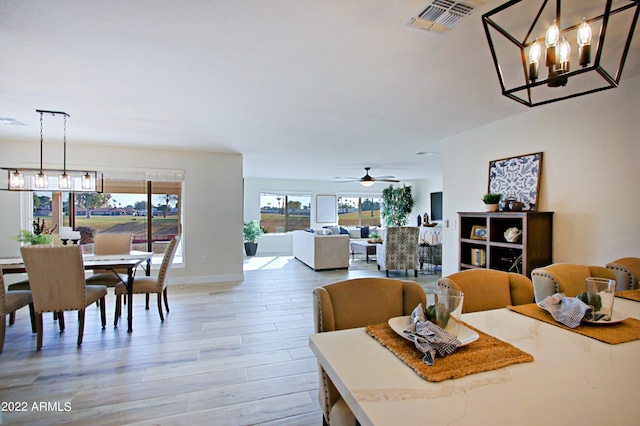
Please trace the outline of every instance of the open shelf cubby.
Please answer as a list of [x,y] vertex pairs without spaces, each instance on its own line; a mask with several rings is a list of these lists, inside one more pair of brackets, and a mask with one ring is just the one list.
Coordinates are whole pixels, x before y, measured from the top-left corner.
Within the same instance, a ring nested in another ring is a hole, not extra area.
[[[532,270],[552,263],[553,212],[459,212],[459,269],[486,268],[520,273],[530,277]],[[514,242],[507,241],[504,234],[509,228],[516,228],[522,231],[520,238]]]

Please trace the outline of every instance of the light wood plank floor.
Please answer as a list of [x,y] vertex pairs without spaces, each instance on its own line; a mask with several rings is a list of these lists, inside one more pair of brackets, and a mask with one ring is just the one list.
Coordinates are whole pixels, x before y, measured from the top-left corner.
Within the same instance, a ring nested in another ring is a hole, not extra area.
[[[243,282],[169,286],[170,313],[161,324],[153,296],[149,312],[144,310],[144,296],[134,297],[134,332],[127,334],[125,316],[117,328],[113,327],[114,298],[111,290],[107,302],[108,326],[103,331],[100,327],[99,310],[94,306],[87,308],[84,341],[80,348],[76,347],[77,325],[74,313],[66,313],[66,331],[60,334],[50,315],[45,316],[43,350],[36,353],[35,335],[31,334],[28,310],[19,310],[15,325],[7,327],[4,351],[0,356],[0,401],[6,409],[10,403],[23,403],[18,407],[26,411],[1,412],[0,424],[54,425],[59,424],[121,425],[130,424],[167,425],[322,425],[322,417],[317,398],[317,363],[308,346],[308,337],[313,331],[312,288],[348,278],[385,275],[377,271],[374,260],[368,264],[357,256],[348,270],[315,272],[292,257],[261,255],[245,259],[245,278]],[[421,274],[416,278],[403,272],[391,272],[389,276],[417,281],[430,293],[440,275]]]

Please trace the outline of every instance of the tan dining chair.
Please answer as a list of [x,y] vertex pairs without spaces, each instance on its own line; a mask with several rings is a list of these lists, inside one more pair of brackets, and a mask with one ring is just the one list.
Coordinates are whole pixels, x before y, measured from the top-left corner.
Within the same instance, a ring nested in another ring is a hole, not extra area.
[[2,271],[0,267],[0,349],[0,353],[3,352],[7,321],[7,316],[10,314],[11,318],[8,324],[13,325],[15,318],[15,312],[19,309],[25,306],[29,306],[32,330],[35,334],[35,313],[33,304],[32,295],[30,290],[19,290],[8,292],[6,290]]
[[42,348],[43,329],[42,312],[57,312],[61,330],[64,331],[64,311],[77,310],[79,324],[77,345],[82,345],[85,316],[85,308],[96,301],[100,300],[100,306],[102,327],[106,327],[106,316],[105,297],[107,293],[107,286],[93,285],[86,285],[83,260],[80,246],[24,246],[20,248],[30,282],[36,319],[37,345],[37,351]]
[[591,277],[607,278],[613,280],[617,279],[613,271],[601,266],[591,266],[578,264],[560,263],[556,263],[543,267],[534,269],[531,274],[532,280],[534,287],[535,301],[540,302],[548,296],[558,293],[562,293],[569,297],[575,297],[586,290],[586,278]]
[[[313,292],[314,326],[315,332],[319,333],[361,327],[387,322],[391,318],[410,314],[421,303],[426,308],[426,295],[424,290],[417,282],[388,278],[355,278],[315,288]],[[334,426],[355,425],[355,418],[336,388],[320,365],[318,365],[319,379],[319,400],[322,407],[324,424]]]
[[464,292],[463,309],[464,313],[504,308],[510,305],[520,305],[534,302],[534,291],[532,281],[527,277],[520,274],[488,269],[468,269],[438,279],[438,287],[447,287]]
[[[133,233],[97,233],[94,237],[94,254],[99,255],[108,255],[129,254],[131,249]],[[104,285],[108,287],[114,287],[119,283],[127,280],[127,270],[94,270],[92,275],[86,279],[87,284],[96,285]]]
[[640,258],[634,257],[626,257],[624,258],[620,258],[611,262],[606,265],[607,268],[612,270],[616,276],[616,290],[618,291],[638,289],[640,288]]
[[[164,298],[164,305],[168,314],[169,308],[167,296],[167,286],[168,282],[167,277],[177,250],[181,237],[177,236],[170,241],[165,250],[160,268],[157,277],[149,276],[136,276],[133,281],[133,294],[146,294],[146,309],[149,309],[148,299],[150,294],[157,293],[157,302],[160,319],[164,322],[164,317],[162,305],[162,301]],[[121,314],[121,297],[127,295],[127,288],[125,284],[121,282],[115,286],[116,302],[114,325],[117,326],[118,320]]]

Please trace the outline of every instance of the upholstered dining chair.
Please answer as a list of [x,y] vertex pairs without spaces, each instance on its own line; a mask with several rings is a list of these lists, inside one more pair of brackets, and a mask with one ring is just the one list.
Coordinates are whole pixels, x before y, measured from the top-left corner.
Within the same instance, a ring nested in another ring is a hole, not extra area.
[[102,328],[106,327],[105,297],[107,293],[107,286],[91,285],[86,285],[81,246],[24,246],[20,248],[30,284],[36,318],[37,350],[42,348],[43,331],[42,312],[57,312],[61,330],[64,331],[64,311],[77,310],[79,323],[77,345],[81,346],[83,338],[85,314],[85,308],[91,304],[99,300],[100,304]]
[[[97,233],[94,238],[94,254],[99,255],[108,255],[129,254],[131,250],[132,238],[133,233]],[[96,285],[104,285],[108,287],[114,287],[119,283],[127,279],[127,270],[94,270],[92,275],[86,279],[87,284]]]
[[419,265],[418,247],[419,243],[419,227],[399,226],[401,227],[389,227],[384,229],[383,243],[376,246],[376,259],[378,270],[385,270],[387,278],[389,275],[389,270],[414,270],[414,276],[417,276]]
[[510,305],[520,305],[534,302],[534,291],[532,281],[527,277],[520,274],[488,269],[468,269],[438,279],[438,286],[450,288],[464,292],[463,313],[503,308]]
[[606,265],[607,268],[613,271],[616,277],[616,291],[639,289],[640,287],[640,258],[630,257],[625,257],[612,261]]
[[7,321],[7,315],[11,315],[12,319],[8,322],[12,325],[15,318],[15,311],[23,307],[28,305],[29,307],[32,328],[32,332],[36,332],[35,327],[35,315],[31,291],[29,290],[19,290],[8,292],[6,290],[3,275],[0,267],[0,349],[0,353],[3,352]]
[[[164,317],[162,305],[162,299],[164,299],[164,305],[168,314],[169,308],[167,296],[167,285],[168,283],[167,276],[173,261],[181,236],[176,236],[170,241],[165,250],[160,268],[157,277],[147,276],[136,276],[133,281],[133,294],[146,294],[146,310],[150,304],[148,302],[149,294],[153,293],[157,293],[157,302],[160,319],[164,322]],[[122,309],[121,298],[127,294],[127,288],[125,284],[121,282],[115,286],[116,302],[116,308],[114,322],[116,327]]]
[[[391,318],[410,314],[420,302],[426,308],[426,294],[422,287],[415,282],[386,278],[357,278],[338,282],[320,287],[314,288],[313,293],[314,325],[316,333],[326,332],[367,326],[386,322]],[[319,399],[323,412],[323,420],[325,425],[339,426],[344,425],[355,425],[355,417],[323,369],[318,364],[319,380]]]
[[534,287],[535,301],[540,302],[548,296],[558,293],[563,293],[568,297],[575,297],[586,290],[586,278],[591,277],[597,277],[615,280],[616,277],[613,271],[601,266],[592,266],[576,264],[562,263],[557,263],[543,267],[534,269],[531,274],[532,280]]

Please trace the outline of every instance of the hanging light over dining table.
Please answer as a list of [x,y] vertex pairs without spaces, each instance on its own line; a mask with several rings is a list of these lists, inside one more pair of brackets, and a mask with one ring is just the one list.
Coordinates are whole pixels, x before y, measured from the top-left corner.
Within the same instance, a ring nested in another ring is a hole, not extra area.
[[[40,116],[40,159],[38,168],[28,167],[1,167],[6,173],[7,180],[6,184],[0,183],[0,190],[17,191],[40,191],[63,192],[103,192],[103,175],[100,171],[86,170],[75,170],[67,169],[66,155],[67,151],[67,120],[70,116],[66,112],[45,110],[35,110]],[[62,169],[44,168],[43,148],[44,144],[44,116],[63,116],[63,164]]]

